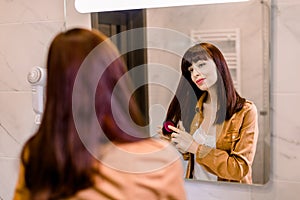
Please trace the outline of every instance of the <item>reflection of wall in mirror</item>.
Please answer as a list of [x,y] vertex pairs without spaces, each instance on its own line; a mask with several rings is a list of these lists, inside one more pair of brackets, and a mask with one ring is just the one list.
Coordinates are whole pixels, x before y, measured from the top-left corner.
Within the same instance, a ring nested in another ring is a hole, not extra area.
[[[191,30],[202,30],[239,29],[240,35],[240,64],[241,66],[240,77],[241,82],[239,90],[242,96],[252,101],[256,104],[259,114],[266,107],[264,104],[265,100],[263,83],[264,79],[263,68],[264,60],[263,55],[265,55],[263,47],[263,28],[264,24],[263,19],[263,11],[260,1],[255,0],[250,2],[210,5],[191,6],[150,9],[147,10],[147,27],[161,27],[175,30],[190,36]],[[267,183],[268,171],[265,172],[265,166],[269,161],[269,157],[264,156],[265,149],[264,140],[268,137],[269,131],[263,124],[265,116],[259,116],[259,130],[260,134],[255,159],[253,165],[253,183],[260,184]],[[165,108],[160,110],[160,112],[150,112],[151,124],[150,132],[155,132],[157,126],[161,125],[165,116],[163,111],[167,109],[173,94],[165,88],[160,87],[156,85],[149,85],[149,105],[160,104]],[[180,72],[180,56],[157,50],[148,50],[148,63],[162,63],[173,67]],[[162,76],[158,73],[151,71],[151,66],[148,70],[149,76]],[[154,38],[157,42],[166,43],[171,41],[158,41],[159,37]],[[174,84],[179,84],[175,80]]]

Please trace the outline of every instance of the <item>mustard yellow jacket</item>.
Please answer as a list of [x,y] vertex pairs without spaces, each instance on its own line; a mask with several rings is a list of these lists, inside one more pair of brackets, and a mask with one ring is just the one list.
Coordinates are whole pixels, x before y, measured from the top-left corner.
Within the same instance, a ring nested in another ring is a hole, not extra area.
[[[217,126],[217,131],[216,148],[213,148],[200,144],[195,155],[197,164],[199,164],[209,172],[218,176],[218,180],[223,181],[246,183],[251,184],[252,182],[252,165],[255,154],[257,144],[258,132],[257,110],[255,105],[249,101],[246,102],[241,110],[233,115],[230,119]],[[196,106],[196,111],[197,111],[191,124],[190,131],[193,134],[203,121],[203,102],[204,96],[201,96]],[[189,160],[186,173],[186,178],[191,177],[192,170],[192,156],[189,154],[185,154],[184,158]]]
[[[94,187],[88,188],[79,192],[73,196],[63,200],[150,200],[185,200],[186,196],[183,177],[184,173],[180,157],[176,149],[168,143],[154,139],[147,139],[137,142],[114,145],[107,145],[105,148],[101,147],[102,160],[98,164],[100,173],[94,176],[95,183]],[[25,184],[24,175],[24,168],[21,164],[19,177],[16,186],[13,200],[31,200],[30,193]]]

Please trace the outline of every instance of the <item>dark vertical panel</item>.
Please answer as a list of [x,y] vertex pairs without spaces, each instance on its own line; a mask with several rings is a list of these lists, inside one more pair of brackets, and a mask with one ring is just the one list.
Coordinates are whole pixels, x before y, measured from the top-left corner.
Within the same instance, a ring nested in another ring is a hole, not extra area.
[[[129,30],[136,28],[146,27],[146,19],[145,10],[131,10],[129,11],[117,11],[96,13],[92,13],[92,27],[100,30],[109,37],[124,31]],[[117,47],[123,52],[127,52],[123,56],[129,70],[144,64],[147,64],[147,50],[146,48],[133,51],[129,52],[128,49],[132,48],[136,43],[145,44],[142,46],[146,47],[146,32],[136,35],[126,35],[126,37],[122,37],[119,41],[114,41]],[[149,119],[148,113],[149,109],[148,98],[148,85],[144,85],[137,89],[133,95],[138,101],[140,107],[145,117],[146,123],[148,123]],[[140,82],[147,83],[147,68],[143,68],[142,75],[133,78],[134,84]]]

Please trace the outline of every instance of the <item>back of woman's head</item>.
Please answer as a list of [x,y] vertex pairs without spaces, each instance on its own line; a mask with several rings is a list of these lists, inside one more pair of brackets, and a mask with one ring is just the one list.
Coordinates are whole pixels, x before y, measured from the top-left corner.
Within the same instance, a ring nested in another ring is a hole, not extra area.
[[[132,142],[140,139],[136,128],[120,127],[113,113],[119,114],[123,121],[122,125],[132,121],[138,122],[140,118],[139,111],[134,100],[130,96],[130,81],[126,80],[114,98],[115,86],[120,78],[125,74],[126,68],[115,47],[101,32],[82,29],[73,29],[58,34],[53,40],[49,49],[47,63],[47,71],[46,102],[42,121],[38,130],[25,145],[22,154],[22,160],[25,167],[25,177],[26,185],[33,194],[48,193],[48,199],[60,198],[72,195],[78,191],[92,185],[95,157],[90,153],[95,153],[93,148],[100,145],[100,141]],[[130,99],[127,105],[130,115],[124,109],[121,100]],[[131,129],[132,133],[124,132]]]

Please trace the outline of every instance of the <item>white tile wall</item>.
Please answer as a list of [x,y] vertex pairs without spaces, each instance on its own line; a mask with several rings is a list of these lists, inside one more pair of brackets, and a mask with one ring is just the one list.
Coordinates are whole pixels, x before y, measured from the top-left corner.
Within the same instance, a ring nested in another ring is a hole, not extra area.
[[[51,38],[59,31],[63,29],[65,24],[64,17],[63,0],[48,1],[44,0],[11,0],[13,1],[0,1],[0,124],[0,199],[8,200],[12,198],[13,191],[17,175],[18,161],[17,156],[20,146],[33,130],[33,113],[30,106],[31,101],[30,90],[25,78],[31,66],[45,64],[45,52]],[[275,12],[273,22],[272,60],[273,64],[272,69],[272,89],[273,131],[271,143],[271,179],[269,183],[263,186],[249,186],[229,184],[200,182],[186,182],[186,187],[189,199],[201,199],[260,200],[299,200],[300,176],[299,170],[300,164],[299,149],[300,143],[299,132],[300,128],[299,107],[300,94],[299,64],[298,59],[300,31],[300,2],[296,0],[276,0],[274,8]],[[70,26],[74,25],[90,26],[86,16],[78,17],[72,17],[74,10],[68,19]]]
[[12,23],[16,24],[23,23],[34,23],[40,21],[46,22],[49,21],[62,21],[64,18],[64,0],[51,0],[51,2],[46,0],[5,0],[0,2],[0,24],[8,24]]
[[18,158],[22,145],[27,139],[29,135],[31,135],[33,131],[36,127],[33,122],[34,114],[31,105],[32,100],[32,96],[31,92],[0,92],[0,108],[1,112],[0,119],[0,157],[5,157]]
[[40,21],[32,23],[20,23],[0,24],[0,47],[1,45],[0,54],[0,68],[1,72],[0,77],[0,91],[14,91],[18,92],[23,91],[30,91],[30,86],[27,81],[27,74],[33,66],[37,65],[45,67],[47,48],[48,50],[49,43],[55,34],[59,30],[63,30],[64,26],[63,21],[49,21],[43,22]]
[[277,107],[274,113],[274,125],[273,144],[275,145],[275,149],[273,149],[274,161],[274,177],[276,180],[285,181],[298,182],[300,185],[300,174],[299,170],[294,170],[300,168],[299,156],[300,148],[300,120],[298,116],[300,111],[300,109],[297,105],[300,100],[300,94],[286,93],[280,93],[275,95],[274,95]]
[[0,199],[3,200],[11,200],[12,198],[13,190],[15,186],[18,175],[18,170],[19,159],[6,157],[0,157],[0,167],[1,165],[0,175],[1,179],[0,180],[1,189],[0,190]]
[[278,11],[274,14],[277,21],[274,25],[276,30],[275,35],[276,42],[275,44],[277,48],[276,49],[274,57],[274,61],[276,73],[274,78],[276,81],[274,89],[274,94],[281,93],[295,93],[299,94],[300,91],[298,74],[300,74],[299,55],[298,51],[300,44],[300,1],[294,0],[278,0],[278,5],[274,8]]

